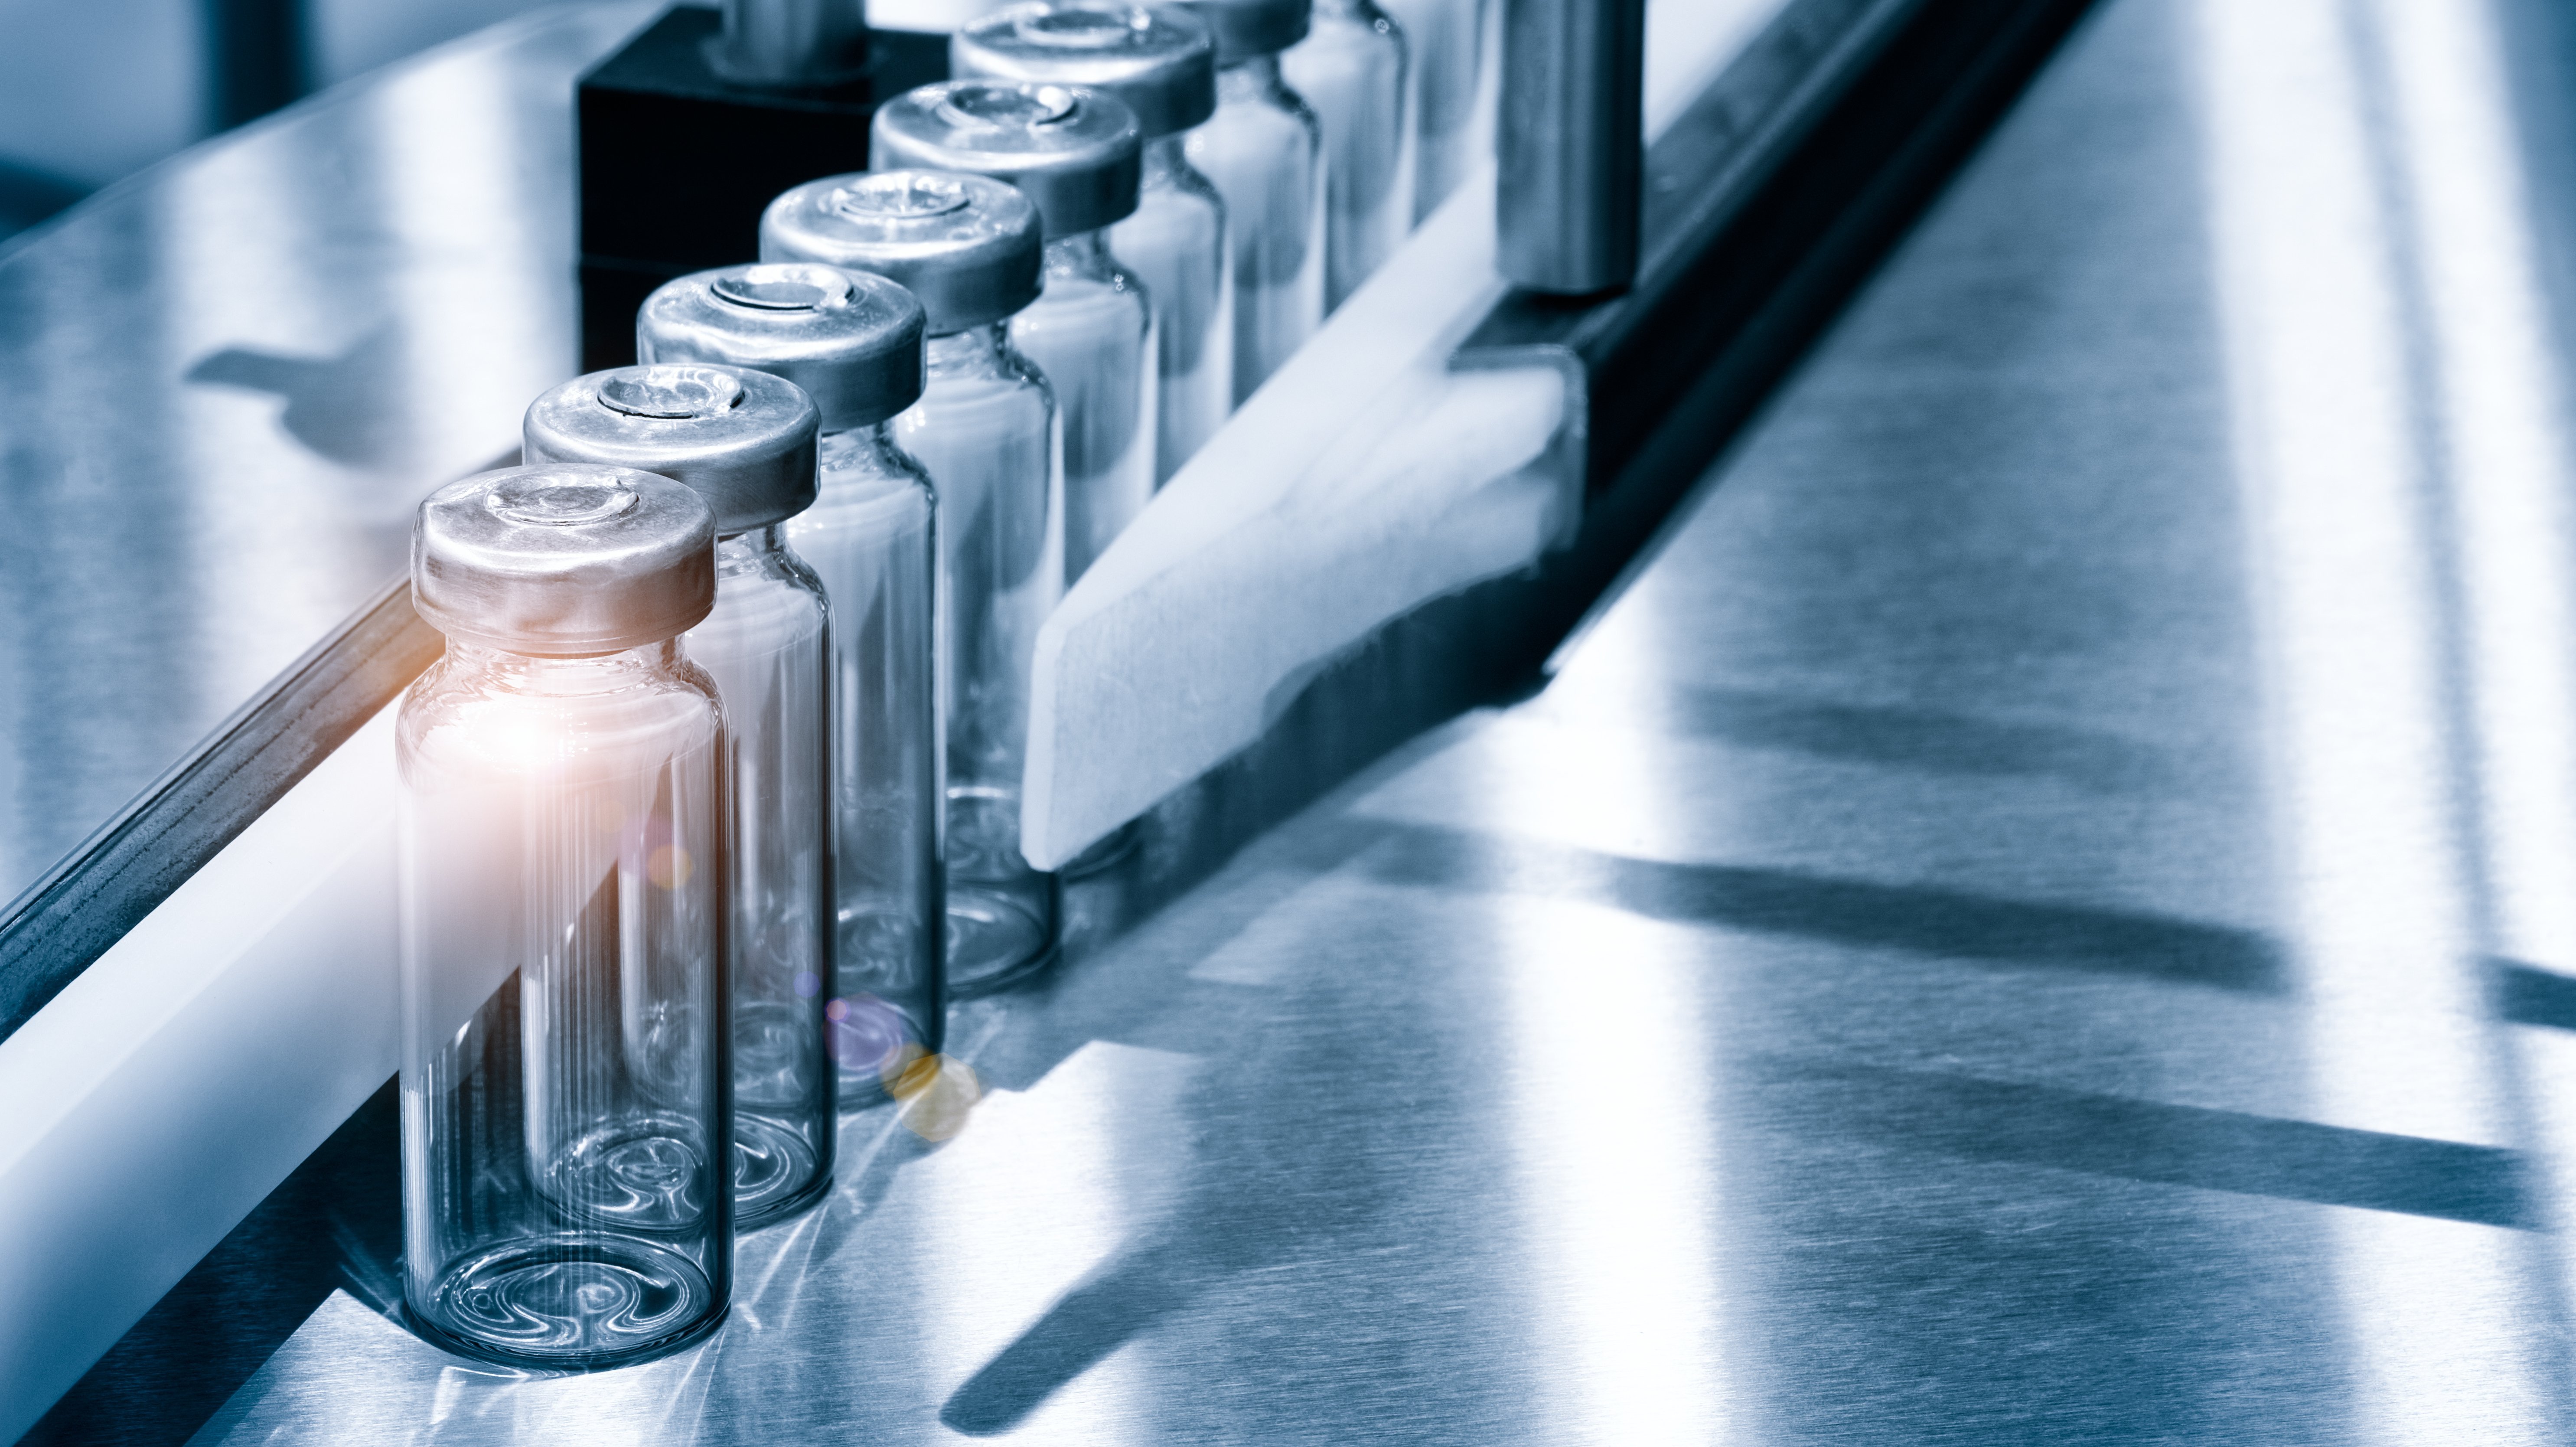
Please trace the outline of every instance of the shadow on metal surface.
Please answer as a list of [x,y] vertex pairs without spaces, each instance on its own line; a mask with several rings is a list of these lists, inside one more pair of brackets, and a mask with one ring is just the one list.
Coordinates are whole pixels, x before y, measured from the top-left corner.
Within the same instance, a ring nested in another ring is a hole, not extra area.
[[1409,825],[1360,857],[1360,868],[1382,882],[1583,900],[1655,919],[1712,925],[1947,958],[2131,975],[2267,995],[2287,987],[2282,963],[2274,943],[2252,931],[2140,912],[2003,899],[1947,889],[1835,878],[1782,869],[1648,860],[1538,841]]
[[1974,1160],[2010,1162],[2130,1179],[2536,1231],[2548,1228],[2525,1180],[2529,1167],[2517,1151],[2044,1086],[1851,1064],[1774,1060],[1769,1075],[1819,1127]]
[[82,1447],[96,1443],[149,1444],[185,1442],[337,1288],[382,1311],[399,1302],[400,1218],[397,1091],[390,1079],[67,1393],[22,1440],[24,1447]]

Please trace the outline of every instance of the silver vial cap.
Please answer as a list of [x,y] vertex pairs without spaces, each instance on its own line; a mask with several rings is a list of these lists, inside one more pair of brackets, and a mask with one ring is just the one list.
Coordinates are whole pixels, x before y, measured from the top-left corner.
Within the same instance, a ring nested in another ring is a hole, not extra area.
[[817,495],[817,408],[799,386],[767,372],[689,362],[635,366],[588,374],[548,390],[529,407],[523,422],[523,458],[529,462],[588,462],[639,469],[673,478],[697,491],[714,511],[718,536],[731,536],[782,521],[811,506]]
[[538,656],[591,656],[646,646],[675,637],[702,621],[715,603],[714,517],[694,490],[668,478],[625,467],[556,463],[489,471],[433,492],[416,513],[411,568],[415,608],[423,619],[452,640]]
[[1145,139],[1157,138],[1194,128],[1212,116],[1216,103],[1214,42],[1205,23],[1181,5],[1125,5],[1112,0],[1041,0],[1000,11],[952,35],[951,66],[953,74],[1084,86],[1110,93],[1136,113]]
[[1287,49],[1305,37],[1310,27],[1312,0],[1184,0],[1213,32],[1219,66],[1230,65]]
[[754,369],[788,379],[809,394],[819,413],[820,430],[827,434],[882,422],[917,401],[924,385],[924,307],[907,289],[882,277],[812,262],[739,265],[696,273],[662,285],[638,312],[637,356],[644,363],[710,362]]
[[1091,231],[1130,215],[1137,206],[1141,174],[1141,130],[1134,113],[1112,96],[1085,87],[990,80],[953,80],[921,86],[878,108],[872,123],[871,165],[878,170],[915,167],[975,173],[1014,184],[1036,207],[1049,240]]
[[925,310],[928,333],[945,335],[1004,320],[1035,301],[1041,290],[1042,240],[1040,218],[1031,202],[1011,185],[976,175],[902,170],[829,177],[795,187],[774,199],[765,210],[760,227],[760,257],[763,262],[811,261],[879,274],[912,291]]

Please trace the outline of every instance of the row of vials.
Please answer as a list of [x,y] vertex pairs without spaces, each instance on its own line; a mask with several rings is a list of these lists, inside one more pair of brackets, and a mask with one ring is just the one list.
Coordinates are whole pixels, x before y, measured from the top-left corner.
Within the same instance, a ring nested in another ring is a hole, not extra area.
[[[838,1112],[920,1097],[938,1085],[946,1001],[1024,978],[1055,950],[1060,886],[1020,854],[1019,803],[1035,634],[1070,582],[1411,223],[1404,105],[1387,104],[1369,206],[1327,204],[1355,174],[1281,78],[1277,55],[1307,32],[1310,0],[1234,0],[1144,9],[1082,1],[1005,10],[955,38],[956,79],[911,92],[876,113],[870,173],[821,179],[779,196],[762,219],[759,260],[666,284],[638,316],[638,365],[580,377],[538,398],[525,417],[523,465],[442,488],[416,517],[414,603],[450,646],[402,701],[404,1046],[401,1069],[406,1309],[419,1333],[456,1353],[518,1365],[582,1371],[657,1356],[709,1333],[727,1312],[733,1233],[792,1216],[829,1192]],[[1372,43],[1396,38],[1362,0],[1312,0]],[[1354,86],[1374,62],[1364,48],[1332,85]]]

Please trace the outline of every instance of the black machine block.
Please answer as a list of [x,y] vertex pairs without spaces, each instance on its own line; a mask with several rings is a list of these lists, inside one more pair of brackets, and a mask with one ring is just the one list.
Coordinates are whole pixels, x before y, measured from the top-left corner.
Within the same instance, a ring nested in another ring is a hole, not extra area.
[[860,79],[823,90],[776,90],[728,82],[711,69],[706,52],[722,26],[715,9],[677,5],[581,78],[577,93],[583,367],[592,370],[633,362],[633,317],[638,304],[660,283],[692,271],[754,259],[760,212],[777,193],[819,176],[867,169],[869,124],[878,101],[948,75],[946,36],[898,31],[872,32],[867,71]]

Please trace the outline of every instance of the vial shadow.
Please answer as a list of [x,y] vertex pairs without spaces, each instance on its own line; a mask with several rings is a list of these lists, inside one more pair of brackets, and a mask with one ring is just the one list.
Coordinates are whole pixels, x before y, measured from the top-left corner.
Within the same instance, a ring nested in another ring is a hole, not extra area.
[[187,382],[272,394],[286,401],[280,423],[291,436],[315,454],[344,466],[367,471],[400,471],[418,455],[418,438],[406,407],[388,403],[401,395],[406,369],[401,333],[389,323],[370,331],[337,356],[322,358],[296,356],[243,347],[227,347],[198,360],[185,375]]

